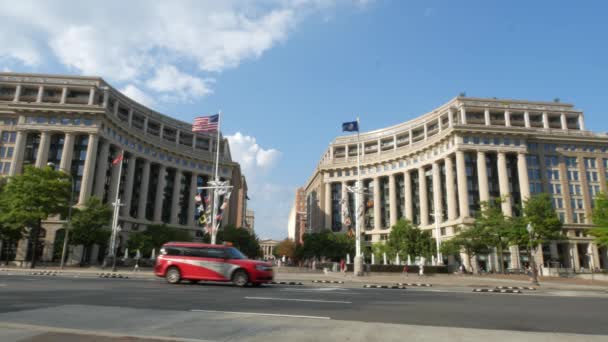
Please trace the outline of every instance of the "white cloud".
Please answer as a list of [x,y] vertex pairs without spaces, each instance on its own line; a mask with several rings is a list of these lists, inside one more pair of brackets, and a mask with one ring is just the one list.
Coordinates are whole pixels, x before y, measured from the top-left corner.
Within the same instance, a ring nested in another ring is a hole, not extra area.
[[127,96],[133,100],[148,107],[153,107],[156,103],[156,101],[145,93],[139,89],[139,88],[132,84],[128,84],[128,85],[121,89],[120,91]]
[[275,164],[280,156],[280,152],[274,148],[264,149],[258,145],[255,137],[249,136],[238,132],[233,135],[226,136],[229,141],[231,154],[234,160],[240,163],[243,172],[249,180],[254,178],[261,173],[264,173],[271,169]]
[[[277,0],[247,1],[233,0],[211,1],[184,0],[179,2],[132,0],[109,0],[101,2],[76,2],[67,0],[45,1],[22,0],[0,2],[0,43],[0,57],[19,61],[22,65],[43,67],[56,61],[73,70],[84,74],[101,76],[113,82],[142,82],[161,94],[160,99],[182,101],[210,94],[209,77],[185,74],[171,66],[185,65],[196,74],[220,72],[237,66],[245,60],[258,58],[267,50],[287,39],[288,35],[303,18],[313,13],[328,11],[339,5],[364,6],[371,0]],[[178,83],[173,87],[162,78],[168,75],[178,75]],[[177,97],[172,91],[180,93]]]
[[209,88],[209,84],[214,81],[211,79],[204,80],[181,72],[174,66],[170,65],[166,65],[157,69],[155,75],[147,81],[147,86],[152,89],[159,92],[170,92],[177,98],[183,101],[187,101],[192,98],[201,97],[209,94],[213,91]]

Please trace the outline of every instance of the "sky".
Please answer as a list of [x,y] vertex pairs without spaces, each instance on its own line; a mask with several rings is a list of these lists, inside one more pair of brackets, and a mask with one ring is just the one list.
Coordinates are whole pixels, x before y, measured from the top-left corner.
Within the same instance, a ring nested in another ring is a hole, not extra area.
[[51,73],[100,76],[130,97],[162,113],[189,122],[195,117],[222,111],[222,131],[229,139],[233,158],[240,163],[249,184],[249,207],[255,210],[255,231],[260,238],[286,238],[287,223],[296,188],[305,184],[330,142],[341,133],[341,123],[361,117],[361,131],[378,129],[412,119],[435,108],[463,92],[468,96],[568,102],[585,112],[586,128],[599,132],[608,131],[608,114],[604,103],[608,98],[608,3],[601,1],[466,1],[333,0],[107,1],[100,2],[0,0],[0,71]]

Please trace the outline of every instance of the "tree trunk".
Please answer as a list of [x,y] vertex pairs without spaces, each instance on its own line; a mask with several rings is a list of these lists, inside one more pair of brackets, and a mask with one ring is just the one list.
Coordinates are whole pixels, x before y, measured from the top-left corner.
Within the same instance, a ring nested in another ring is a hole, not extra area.
[[34,270],[36,263],[36,258],[38,241],[38,237],[41,227],[41,220],[39,219],[34,231],[31,233],[33,233],[33,237],[31,237],[32,241],[32,256],[30,268]]
[[[10,258],[8,249],[6,252],[5,250],[6,257],[5,261],[5,265],[8,266],[9,262],[9,258]],[[12,247],[12,240],[8,240],[8,246]]]
[[500,273],[505,274],[504,265],[504,254],[503,250],[502,245],[500,245],[498,246],[498,250],[499,256],[498,254],[499,262],[499,269]]

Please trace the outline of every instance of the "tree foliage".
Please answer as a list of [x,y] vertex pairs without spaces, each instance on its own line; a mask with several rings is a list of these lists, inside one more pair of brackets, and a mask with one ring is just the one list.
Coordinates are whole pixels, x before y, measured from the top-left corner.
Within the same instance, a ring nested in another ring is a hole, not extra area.
[[302,258],[319,258],[324,257],[334,261],[338,261],[346,257],[346,253],[354,257],[355,249],[355,241],[354,237],[350,237],[345,234],[335,234],[328,230],[323,231],[318,233],[304,234],[302,247],[295,256]]
[[232,243],[234,247],[238,248],[239,250],[250,258],[255,258],[261,256],[261,251],[258,239],[256,235],[245,228],[238,228],[231,225],[220,228],[216,237],[218,243],[228,242]]
[[424,231],[413,225],[409,220],[401,219],[393,226],[386,243],[388,255],[391,259],[395,257],[398,252],[402,258],[408,255],[415,257],[420,256],[429,258],[436,253],[436,245],[435,240],[432,236],[429,230]]
[[608,246],[608,194],[603,192],[596,196],[595,201],[595,205],[593,211],[592,219],[595,226],[590,232],[595,238],[595,242],[600,246]]
[[70,245],[82,245],[88,247],[94,244],[105,245],[111,234],[111,229],[110,225],[112,216],[112,210],[110,206],[104,203],[99,199],[95,197],[90,197],[82,209],[75,209],[72,215],[71,224],[71,229],[69,235]]
[[296,244],[293,240],[289,239],[286,239],[282,241],[274,248],[273,253],[276,257],[280,257],[284,256],[293,259],[295,256],[296,248]]
[[129,235],[129,239],[126,246],[132,251],[140,250],[143,255],[149,255],[153,248],[157,250],[165,243],[174,241],[187,242],[192,241],[192,236],[188,231],[169,227],[163,224],[161,225],[149,225],[145,231],[132,233]]
[[[523,208],[524,215],[522,224],[515,224],[514,227],[520,235],[519,241],[531,245],[533,250],[542,244],[551,241],[559,240],[564,238],[562,231],[562,224],[555,210],[552,205],[552,201],[550,195],[545,193],[541,193],[533,196],[524,201]],[[526,227],[530,223],[533,229],[532,234],[528,234]]]
[[478,255],[488,254],[490,252],[489,243],[490,237],[487,230],[481,225],[474,225],[460,232],[451,239],[442,243],[440,250],[444,254],[456,254],[461,251],[465,252],[468,255],[470,264],[472,264],[472,259]]
[[501,205],[506,199],[495,199],[497,200],[486,202],[481,202],[480,205],[481,209],[478,213],[474,225],[478,226],[478,230],[484,234],[482,236],[489,247],[495,247],[498,255],[500,271],[503,271],[502,266],[504,264],[503,259],[503,251],[509,247],[513,238],[513,229],[514,221],[510,218],[506,217],[502,212]]

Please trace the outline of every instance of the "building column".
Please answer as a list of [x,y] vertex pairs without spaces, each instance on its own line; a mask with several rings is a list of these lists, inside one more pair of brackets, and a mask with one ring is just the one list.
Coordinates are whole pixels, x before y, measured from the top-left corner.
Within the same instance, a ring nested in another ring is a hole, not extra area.
[[179,204],[181,183],[182,171],[179,169],[175,169],[175,172],[173,184],[172,200],[171,207],[171,212],[170,223],[174,225],[178,225],[178,219],[179,213],[181,208]]
[[108,141],[102,140],[99,147],[100,151],[99,153],[99,157],[97,161],[97,168],[95,178],[95,187],[93,191],[94,196],[95,196],[101,200],[103,200],[105,187],[106,174],[108,165],[108,161],[109,151],[110,145]]
[[592,205],[593,199],[588,191],[589,181],[587,178],[585,163],[585,158],[580,155],[577,159],[580,180],[582,191],[584,207],[585,215],[585,224],[592,224],[592,220],[593,212]]
[[165,180],[166,166],[163,164],[159,164],[159,178],[157,184],[158,184],[156,192],[156,196],[154,206],[154,222],[161,222],[162,216],[162,208],[164,195],[164,191],[166,186],[166,178]]
[[333,229],[332,228],[332,224],[331,220],[332,214],[331,187],[331,183],[329,182],[325,184],[325,193],[324,195],[325,199],[324,203],[325,209],[325,228],[329,230]]
[[590,242],[588,245],[588,249],[587,253],[591,255],[591,265],[592,270],[596,269],[600,269],[600,259],[599,250],[597,244],[594,242]]
[[405,206],[404,210],[406,219],[410,221],[410,223],[413,219],[413,210],[411,182],[411,176],[409,171],[405,171],[404,174],[404,182]]
[[91,87],[89,93],[88,105],[94,105],[95,99],[96,88],[95,87]]
[[453,164],[452,159],[449,155],[448,157],[444,158],[445,168],[445,175],[447,203],[447,220],[454,220],[457,218],[456,195],[454,184],[454,179]]
[[507,110],[505,110],[504,115],[505,125],[506,127],[510,127],[511,125],[511,120],[510,112]]
[[146,220],[146,207],[147,203],[148,193],[150,178],[150,161],[147,159],[143,159],[142,177],[139,200],[138,205],[138,209],[137,218],[141,220]]
[[486,159],[485,152],[481,151],[477,151],[477,168],[479,188],[479,196],[480,202],[489,202],[489,191],[488,180]]
[[[341,210],[341,214],[342,230],[345,231],[346,229],[345,222],[345,218],[343,214],[343,213],[347,212],[348,206],[348,198],[347,183],[346,181],[342,181],[341,186],[341,197],[342,201]],[[296,213],[296,218],[300,215]],[[298,224],[298,222],[296,222],[296,227]],[[354,213],[350,213],[352,217],[352,215]]]
[[397,214],[397,195],[395,178],[395,174],[390,174],[389,177],[389,211],[390,225],[391,227],[395,225],[398,219]]
[[567,121],[565,113],[561,113],[560,115],[560,119],[561,125],[562,130],[566,130],[568,129],[567,125]]
[[51,137],[50,132],[46,131],[42,131],[41,134],[39,147],[35,165],[38,169],[46,166],[48,159],[50,144]]
[[531,127],[530,122],[530,118],[529,113],[530,112],[526,111],[524,113],[524,120],[525,128],[529,128]]
[[467,124],[466,111],[463,105],[460,109],[461,119],[461,124],[465,125]]
[[43,87],[42,85],[38,87],[38,91],[36,101],[37,103],[41,103],[43,98],[44,90],[44,85]]
[[126,172],[125,188],[123,189],[124,199],[124,206],[121,208],[122,216],[131,217],[130,213],[133,191],[133,187],[136,165],[136,157],[132,154],[130,154],[128,160]]
[[374,230],[377,230],[381,228],[381,209],[380,204],[381,206],[380,185],[380,180],[379,176],[377,176],[373,178],[374,186],[373,201],[374,219]]
[[419,186],[420,215],[420,225],[425,226],[429,224],[429,220],[428,197],[428,192],[425,171],[423,167],[418,168]]
[[65,104],[66,102],[68,89],[67,87],[63,87],[62,90],[62,92],[60,100],[60,104]]
[[527,165],[526,154],[520,151],[517,156],[518,180],[519,180],[520,192],[522,200],[522,203],[530,197],[530,189],[529,182]]
[[75,137],[73,133],[67,132],[65,135],[64,142],[61,159],[60,164],[60,170],[70,174],[70,170],[73,156],[74,142]]
[[424,133],[424,140],[427,140],[428,136],[428,130],[426,121],[423,125]]
[[581,130],[585,130],[584,117],[584,116],[581,112],[578,116],[579,128]]
[[460,213],[460,217],[464,218],[470,216],[468,198],[468,190],[466,170],[464,155],[464,151],[456,151],[457,185],[458,183],[458,196]]
[[453,127],[453,117],[454,113],[452,108],[449,108],[448,111],[448,127]]
[[[557,242],[553,241],[549,242],[550,254],[551,259],[555,260],[555,261],[559,260],[559,254],[558,249]],[[554,266],[550,264],[550,268]]]
[[24,153],[27,136],[27,132],[23,131],[18,131],[16,135],[15,150],[14,148],[13,156],[11,164],[9,171],[9,176],[14,176],[22,171],[23,161],[24,157]]
[[144,135],[147,135],[148,131],[148,116],[145,116],[144,119],[143,127]]
[[187,225],[191,227],[195,225],[195,202],[194,198],[197,191],[197,178],[198,178],[197,174],[193,172],[191,176],[189,188],[189,198],[187,198],[188,204]]
[[16,90],[14,96],[13,102],[19,102],[20,100],[21,93],[22,89],[22,85],[20,84],[16,86]]
[[131,127],[132,127],[132,123],[134,111],[132,107],[130,109],[129,107],[128,116],[128,126]]
[[484,118],[485,124],[486,126],[490,126],[491,124],[490,112],[488,108],[487,107],[484,111]]
[[[435,210],[433,214],[438,216],[435,216],[435,221],[442,222],[447,217],[442,217],[443,213],[443,209],[441,180],[440,165],[436,160],[433,164],[433,192],[434,198],[433,198]],[[438,236],[437,238],[439,239],[442,237]]]
[[550,128],[549,127],[548,113],[547,112],[543,112],[542,115],[543,128],[546,129]]
[[580,270],[580,263],[578,250],[577,245],[579,245],[575,242],[571,242],[567,245],[569,246],[570,262],[571,266],[576,273]]
[[512,210],[509,186],[509,182],[507,173],[507,169],[506,156],[504,152],[498,152],[497,159],[497,165],[499,182],[500,196],[506,200],[501,203],[501,207],[504,215],[510,217],[512,216]]
[[178,129],[177,131],[176,129],[176,139],[175,143],[177,147],[178,146],[180,145],[180,134],[181,136],[180,132],[182,132]]
[[89,198],[91,194],[95,169],[97,154],[98,144],[99,138],[97,134],[89,134],[87,147],[86,158],[84,164],[79,196],[78,205],[84,205]]

